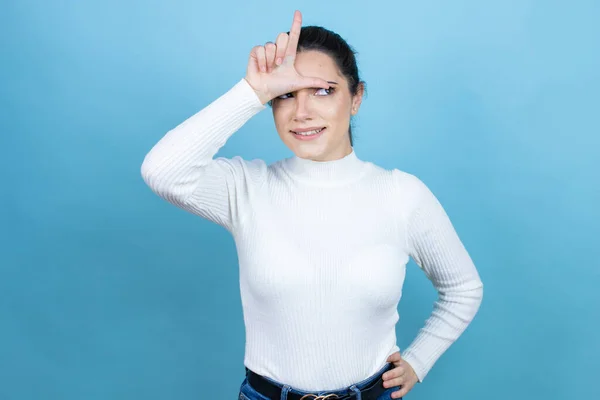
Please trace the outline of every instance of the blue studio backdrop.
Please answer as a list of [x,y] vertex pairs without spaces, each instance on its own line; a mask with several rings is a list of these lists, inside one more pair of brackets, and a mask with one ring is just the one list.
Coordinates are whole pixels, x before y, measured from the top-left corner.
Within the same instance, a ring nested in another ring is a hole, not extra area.
[[[169,130],[217,98],[243,77],[250,49],[289,29],[295,8],[302,10],[305,24],[322,25],[340,33],[356,50],[368,93],[354,125],[356,154],[385,168],[398,168],[419,176],[440,199],[477,266],[485,285],[484,301],[473,323],[406,398],[413,400],[598,399],[600,295],[599,287],[600,159],[600,2],[591,0],[319,1],[83,1],[3,0],[0,9],[0,132],[2,156],[0,283],[0,400],[235,399],[243,377],[244,334],[235,246],[226,230],[167,204],[151,192],[141,180],[140,167],[146,153]],[[237,132],[218,155],[275,160],[292,155],[279,140],[268,108]],[[429,315],[437,293],[412,261],[399,308],[398,345],[406,348]]]

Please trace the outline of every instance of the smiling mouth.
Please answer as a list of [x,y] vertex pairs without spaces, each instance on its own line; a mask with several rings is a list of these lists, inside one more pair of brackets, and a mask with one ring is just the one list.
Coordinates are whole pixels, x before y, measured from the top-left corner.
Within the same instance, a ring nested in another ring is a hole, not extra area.
[[294,134],[300,136],[314,136],[320,134],[323,130],[327,129],[324,127],[323,128],[313,129],[315,130],[303,131],[290,131]]

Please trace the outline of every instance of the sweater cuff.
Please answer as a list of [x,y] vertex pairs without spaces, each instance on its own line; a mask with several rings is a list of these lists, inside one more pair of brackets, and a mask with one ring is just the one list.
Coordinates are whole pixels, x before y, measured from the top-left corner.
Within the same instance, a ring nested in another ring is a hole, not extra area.
[[235,84],[229,91],[226,95],[228,99],[236,99],[235,101],[240,109],[245,109],[249,111],[253,114],[266,108],[266,105],[262,104],[258,96],[254,90],[246,80],[247,79],[243,78]]
[[407,350],[401,355],[402,359],[410,365],[414,371],[417,376],[419,384],[421,383],[429,371],[429,368],[422,363],[414,354]]

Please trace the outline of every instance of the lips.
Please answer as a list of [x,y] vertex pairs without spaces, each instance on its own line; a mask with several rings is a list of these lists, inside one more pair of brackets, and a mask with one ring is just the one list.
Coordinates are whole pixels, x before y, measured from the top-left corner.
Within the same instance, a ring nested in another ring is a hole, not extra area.
[[322,136],[326,130],[326,127],[309,127],[311,128],[306,128],[294,130],[290,131],[295,139],[302,141],[310,141],[315,140]]
[[291,130],[292,133],[299,136],[312,136],[317,135],[322,132],[325,128],[326,127],[317,127],[315,128],[306,128],[294,130]]

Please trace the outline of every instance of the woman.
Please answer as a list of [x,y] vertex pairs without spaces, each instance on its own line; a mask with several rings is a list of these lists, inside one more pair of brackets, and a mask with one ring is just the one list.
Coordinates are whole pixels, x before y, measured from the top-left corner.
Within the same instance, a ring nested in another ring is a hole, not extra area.
[[[166,134],[147,155],[142,166],[142,176],[152,190],[171,203],[225,227],[233,235],[238,251],[241,293],[246,331],[245,365],[247,373],[240,390],[239,399],[331,399],[380,400],[401,397],[422,380],[442,353],[458,338],[476,314],[482,298],[482,285],[478,273],[438,200],[418,178],[398,170],[386,170],[358,158],[352,144],[350,120],[359,110],[364,90],[351,48],[336,34],[319,27],[301,27],[301,14],[296,11],[290,32],[278,35],[276,42],[252,48],[245,77],[225,94]],[[411,256],[432,281],[440,294],[433,313],[411,345],[400,356],[395,330],[406,264]],[[295,155],[270,165],[261,160],[214,158],[215,154],[244,123],[267,106],[270,102],[276,127],[281,139]]]

